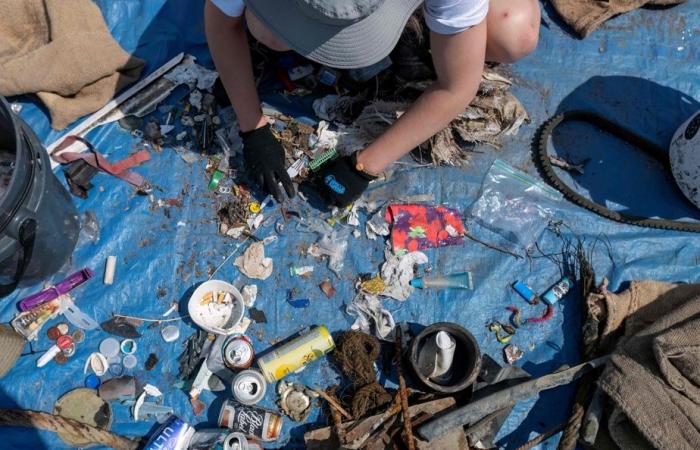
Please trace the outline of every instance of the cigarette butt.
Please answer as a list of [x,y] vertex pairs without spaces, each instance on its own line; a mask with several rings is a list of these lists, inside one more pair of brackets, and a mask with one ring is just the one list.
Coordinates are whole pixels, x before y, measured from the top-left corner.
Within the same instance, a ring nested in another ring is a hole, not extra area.
[[213,299],[213,293],[211,292],[207,292],[203,297],[200,303],[204,305],[211,303]]
[[108,285],[112,285],[114,278],[116,266],[116,256],[108,256],[106,263],[105,271],[104,276],[104,284]]
[[226,294],[225,292],[219,292],[217,298],[217,304],[219,304],[223,303],[225,298]]

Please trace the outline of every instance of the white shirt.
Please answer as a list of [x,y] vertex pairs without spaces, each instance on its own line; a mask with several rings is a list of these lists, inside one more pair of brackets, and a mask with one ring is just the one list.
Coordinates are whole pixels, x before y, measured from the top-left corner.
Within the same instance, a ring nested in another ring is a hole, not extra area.
[[[489,0],[425,0],[423,8],[426,22],[429,28],[433,31],[440,34],[452,34],[457,33],[480,23],[485,19],[488,11]],[[236,17],[243,15],[244,7],[243,0],[211,0],[223,13],[229,16]]]

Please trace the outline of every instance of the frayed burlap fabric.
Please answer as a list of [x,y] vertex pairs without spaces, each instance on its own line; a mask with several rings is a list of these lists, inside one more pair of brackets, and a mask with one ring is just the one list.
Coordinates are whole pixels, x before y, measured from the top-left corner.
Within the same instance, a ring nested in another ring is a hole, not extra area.
[[586,37],[606,21],[614,16],[634,10],[646,5],[666,6],[683,3],[687,0],[551,0],[551,2],[559,14],[567,24],[573,28],[581,37]]
[[600,293],[589,296],[589,307],[601,314],[602,345],[610,344],[616,334],[621,335],[617,341],[613,355],[598,383],[615,405],[608,424],[610,435],[620,448],[700,449],[700,285],[681,285],[649,281],[633,281],[627,290],[619,294],[609,293],[604,285]]
[[0,95],[7,96],[36,93],[50,112],[53,129],[62,129],[81,116],[94,112],[106,104],[118,91],[139,78],[145,63],[124,51],[111,35],[98,7],[90,0],[0,0]]

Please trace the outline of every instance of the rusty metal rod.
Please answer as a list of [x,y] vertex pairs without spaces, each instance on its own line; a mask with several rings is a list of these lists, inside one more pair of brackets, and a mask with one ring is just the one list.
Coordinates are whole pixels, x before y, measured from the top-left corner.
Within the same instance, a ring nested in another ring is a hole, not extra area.
[[415,450],[415,441],[412,428],[411,419],[408,402],[408,396],[403,369],[403,351],[401,339],[401,335],[402,335],[400,327],[396,327],[396,338],[397,366],[399,382],[399,392],[401,404],[405,442],[409,450]]

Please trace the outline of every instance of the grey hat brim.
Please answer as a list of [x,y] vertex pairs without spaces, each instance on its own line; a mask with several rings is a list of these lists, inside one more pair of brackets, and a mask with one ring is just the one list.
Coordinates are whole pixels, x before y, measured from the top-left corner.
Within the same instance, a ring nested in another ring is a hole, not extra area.
[[271,31],[291,48],[300,54],[318,63],[339,69],[349,69],[367,67],[381,60],[389,54],[395,46],[410,16],[422,2],[422,0],[385,0],[378,9],[364,19],[347,26],[340,26],[321,23],[307,16],[296,6],[296,2],[287,0],[244,0],[246,7]]

